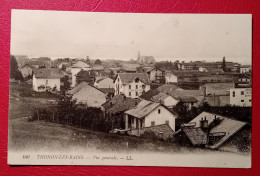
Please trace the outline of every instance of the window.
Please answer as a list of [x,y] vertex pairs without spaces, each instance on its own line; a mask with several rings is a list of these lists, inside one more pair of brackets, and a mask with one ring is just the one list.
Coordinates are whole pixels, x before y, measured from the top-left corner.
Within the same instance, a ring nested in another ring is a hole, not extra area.
[[244,100],[241,100],[241,102],[244,102]]
[[138,83],[139,81],[138,77],[136,80],[135,78],[135,82]]
[[136,85],[136,89],[138,89],[138,85]]
[[153,120],[151,123],[151,126],[155,126],[155,122]]
[[131,97],[131,92],[129,92],[129,96]]
[[251,99],[249,99],[249,102],[251,102]]
[[165,124],[169,125],[169,120],[167,120],[166,119]]
[[160,114],[161,110],[159,108],[158,110],[158,114]]
[[136,96],[138,96],[138,92],[136,92]]
[[244,95],[244,91],[241,91],[241,95]]
[[233,91],[233,97],[235,97],[235,91]]
[[142,85],[142,89],[145,89],[146,86],[144,85]]
[[129,89],[131,89],[131,85],[129,85]]

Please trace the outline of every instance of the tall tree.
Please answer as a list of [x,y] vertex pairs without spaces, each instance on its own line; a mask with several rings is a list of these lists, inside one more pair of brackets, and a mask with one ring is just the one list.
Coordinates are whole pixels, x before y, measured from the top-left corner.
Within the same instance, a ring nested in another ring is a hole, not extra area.
[[23,80],[23,77],[20,71],[19,71],[17,62],[15,56],[11,55],[10,58],[10,78],[13,78],[17,80]]
[[90,64],[90,60],[88,55],[86,58],[86,63],[89,64]]
[[222,68],[225,73],[226,69],[226,65],[225,56],[223,57]]
[[102,64],[101,60],[97,59],[95,62],[95,64],[99,65],[103,65]]

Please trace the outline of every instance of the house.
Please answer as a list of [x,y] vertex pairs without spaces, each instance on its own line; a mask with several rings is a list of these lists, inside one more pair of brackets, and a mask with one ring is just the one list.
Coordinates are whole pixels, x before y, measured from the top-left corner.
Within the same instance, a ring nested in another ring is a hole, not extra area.
[[95,64],[93,65],[91,70],[95,71],[94,72],[97,76],[101,76],[104,70],[104,66],[97,64]]
[[126,97],[137,98],[143,94],[143,92],[146,92],[150,90],[150,81],[147,74],[145,73],[119,73],[116,77],[114,81],[115,85],[115,95],[118,95],[122,93],[126,95]]
[[37,92],[52,91],[60,91],[60,80],[64,75],[61,69],[53,68],[40,68],[38,69],[34,69],[33,80],[33,90]]
[[167,84],[178,83],[178,76],[173,74],[173,73],[168,72],[167,74],[166,72],[165,79],[165,83]]
[[199,67],[199,71],[202,72],[208,72],[208,70],[207,69],[203,67]]
[[240,75],[237,82],[239,86],[246,86],[251,85],[251,73],[250,75],[248,74],[243,74],[241,75]]
[[75,87],[77,83],[76,80],[76,75],[82,70],[88,71],[91,70],[91,67],[86,63],[82,61],[77,61],[77,62],[73,64],[73,65],[69,67],[71,73],[72,79],[71,87]]
[[83,69],[79,71],[76,75],[76,84],[78,84],[82,82],[86,82],[91,85],[94,85],[96,74],[95,75],[94,71],[90,70],[83,70]]
[[250,65],[243,65],[245,66],[241,66],[240,69],[240,73],[251,73],[252,71],[252,66]]
[[252,88],[234,88],[230,89],[230,104],[233,105],[238,106],[251,107],[252,105]]
[[113,129],[126,129],[124,118],[124,112],[136,106],[140,101],[140,100],[128,97],[122,94],[121,94],[114,96],[114,97],[106,102],[102,105],[102,110],[103,110],[106,117],[107,118],[111,120],[112,128]]
[[165,124],[169,125],[172,130],[175,131],[175,120],[177,117],[177,115],[164,106],[162,104],[150,101],[144,100],[143,100],[139,103],[133,108],[126,111],[125,112],[124,123],[125,121],[125,130],[132,129],[137,129],[159,125]]
[[200,114],[188,123],[182,125],[181,129],[176,132],[176,141],[184,145],[189,145],[201,147],[205,147],[213,149],[217,149],[219,148],[231,140],[233,136],[238,135],[238,132],[242,130],[247,124],[247,123],[215,114],[209,113],[207,112],[203,112]]
[[95,87],[100,88],[110,88],[114,90],[115,84],[114,85],[114,80],[109,77],[96,77],[96,79],[94,85]]
[[147,70],[146,73],[148,74],[150,81],[151,81],[153,82],[164,78],[165,72],[165,70],[161,68],[154,67],[152,68]]
[[45,63],[39,60],[29,60],[27,64],[29,65],[33,68],[45,68]]
[[25,78],[29,76],[32,76],[33,72],[33,67],[28,64],[26,64],[20,68],[20,72],[21,71],[23,77]]
[[62,69],[66,69],[66,68],[71,66],[71,62],[61,61],[63,62],[58,63],[57,66],[58,68]]
[[175,98],[168,94],[164,93],[158,93],[158,94],[153,96],[150,100],[154,102],[157,102],[162,104],[168,108],[170,109],[174,107],[179,101],[179,99]]
[[85,82],[81,82],[72,89],[73,90],[68,91],[68,94],[72,96],[72,99],[76,100],[78,105],[79,104],[84,105],[84,106],[89,107],[101,108],[101,105],[105,103],[107,100],[107,94],[98,89],[92,86]]
[[200,89],[204,96],[205,95],[227,95],[229,94],[229,90],[233,88],[235,88],[235,83],[231,82],[232,83],[207,83],[201,86],[200,85]]
[[114,84],[114,80],[109,77],[96,77],[95,80],[94,86],[98,88],[100,90],[104,92],[108,95],[108,97],[112,98],[113,97],[115,93],[115,88],[114,90],[115,85]]

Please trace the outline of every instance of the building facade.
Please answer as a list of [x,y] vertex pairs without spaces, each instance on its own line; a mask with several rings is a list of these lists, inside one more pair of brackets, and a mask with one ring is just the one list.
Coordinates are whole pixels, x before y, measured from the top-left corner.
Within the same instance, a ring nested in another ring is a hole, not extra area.
[[230,89],[230,104],[233,105],[238,106],[251,107],[252,105],[252,89],[250,88],[233,88],[235,89]]
[[146,92],[150,90],[150,81],[147,74],[145,73],[119,73],[114,81],[115,85],[115,95],[118,95],[123,93],[126,97],[137,98],[143,94],[143,92]]

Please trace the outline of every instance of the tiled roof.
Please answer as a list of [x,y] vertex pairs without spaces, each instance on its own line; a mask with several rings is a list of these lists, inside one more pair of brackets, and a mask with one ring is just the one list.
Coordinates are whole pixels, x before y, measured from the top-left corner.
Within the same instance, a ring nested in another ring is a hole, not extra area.
[[78,61],[71,66],[71,67],[76,68],[85,68],[90,67],[88,64],[82,61]]
[[188,123],[194,123],[196,124],[195,127],[200,127],[200,123],[201,119],[206,117],[206,120],[208,120],[208,125],[210,125],[213,121],[215,118],[215,117],[221,120],[225,119],[223,118],[225,117],[216,114],[205,112],[203,112],[200,114]]
[[92,66],[92,70],[96,71],[100,71],[104,70],[104,66],[100,65],[96,65],[96,64]]
[[163,72],[166,70],[164,68],[154,67],[153,67],[148,69],[147,68],[146,72],[150,72],[155,69],[159,70]]
[[120,113],[130,109],[134,107],[135,106],[137,105],[140,100],[135,99],[127,97],[120,102],[120,103],[118,102],[113,105],[111,105],[113,106],[106,111],[113,114],[115,114]]
[[165,93],[169,93],[176,90],[177,89],[181,89],[181,88],[175,85],[164,84],[164,85],[158,87],[157,90],[160,92]]
[[55,78],[62,78],[64,75],[61,69],[53,68],[38,68],[40,69],[35,69],[34,72],[36,78],[50,78],[48,79]]
[[225,137],[224,135],[222,138],[212,145],[209,145],[208,147],[213,149],[218,148],[226,141],[232,136],[245,126],[247,124],[246,122],[242,122],[237,120],[235,120],[228,118],[223,118],[225,119],[221,121],[220,124],[214,127],[210,130],[210,134],[219,133],[225,133]]
[[209,93],[214,94],[215,92],[215,95],[223,95],[227,94],[227,90],[228,92],[231,88],[235,88],[235,84],[233,83],[207,83],[206,85],[205,83],[206,89],[206,91]]
[[195,103],[199,101],[194,97],[192,96],[187,96],[183,95],[185,96],[178,97],[178,101],[179,100],[184,103]]
[[144,84],[150,84],[150,81],[147,74],[145,73],[119,73],[117,77],[119,76],[123,84],[127,84],[129,83],[137,78],[141,80]]
[[153,96],[151,99],[152,101],[159,102],[163,101],[163,100],[169,96],[170,96],[170,95],[163,93],[158,93],[158,94]]
[[80,83],[74,87],[74,88],[67,92],[70,94],[74,94],[83,88],[87,85],[89,84],[85,82],[82,82]]
[[110,79],[113,80],[111,78],[107,77],[99,77],[97,78],[96,76],[96,82],[98,83],[106,79]]
[[200,128],[194,128],[186,127],[182,129],[183,131],[186,135],[190,141],[193,145],[203,145],[207,144],[207,134]]
[[107,94],[108,93],[114,93],[115,89],[113,88],[100,88],[98,89]]
[[82,70],[77,73],[76,77],[87,78],[92,78],[96,76],[94,72],[91,70],[85,71],[87,70]]
[[124,101],[124,98],[126,98],[124,95],[120,94],[115,96],[114,97],[106,102],[102,105],[106,111],[114,106],[115,104],[120,103]]
[[150,113],[152,111],[159,106],[160,106],[160,103],[157,103],[145,100],[142,100],[139,104],[132,109],[129,110],[125,112],[125,113],[135,117],[140,118],[144,117]]
[[156,95],[159,93],[161,93],[156,89],[152,89],[148,91],[143,93],[140,97],[141,98],[146,100],[150,100]]

